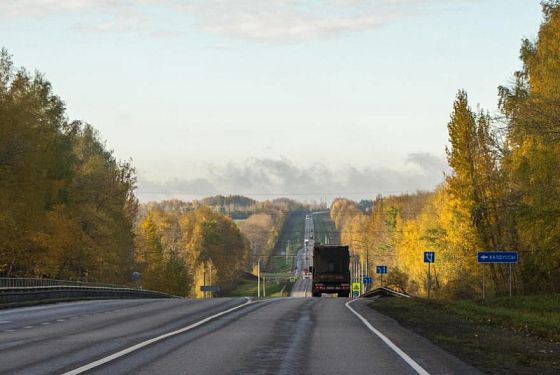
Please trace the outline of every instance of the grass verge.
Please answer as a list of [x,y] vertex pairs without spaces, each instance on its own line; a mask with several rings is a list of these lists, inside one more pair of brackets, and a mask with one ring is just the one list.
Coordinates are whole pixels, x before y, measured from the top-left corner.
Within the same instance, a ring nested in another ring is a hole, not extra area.
[[415,298],[408,299],[400,298],[386,298],[378,300],[370,305],[374,309],[397,320],[401,325],[425,337],[470,364],[489,374],[560,374],[560,296],[526,296],[512,298],[499,298],[487,300],[484,304],[478,301],[438,301]]
[[[223,297],[241,297],[245,296],[250,297],[257,297],[257,280],[243,280],[236,288],[226,293]],[[292,286],[292,283],[279,283],[277,284],[272,282],[268,283],[267,281],[266,290],[267,297],[279,297],[288,296]]]

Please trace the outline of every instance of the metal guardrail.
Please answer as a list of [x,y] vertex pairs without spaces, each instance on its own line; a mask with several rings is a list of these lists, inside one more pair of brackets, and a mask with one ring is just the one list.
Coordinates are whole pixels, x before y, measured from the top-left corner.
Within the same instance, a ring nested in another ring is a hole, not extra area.
[[379,287],[377,288],[366,292],[359,296],[359,298],[369,298],[377,296],[382,296],[401,297],[410,298],[410,296],[406,294],[395,291],[386,287]]
[[131,288],[124,286],[109,284],[78,282],[74,281],[45,279],[19,278],[0,278],[0,303],[13,304],[61,299],[105,298],[179,298],[179,297],[165,293],[141,289]]
[[86,286],[97,287],[120,288],[124,287],[122,285],[79,281],[63,280],[44,278],[14,278],[0,277],[0,289],[5,288],[30,287],[59,286]]

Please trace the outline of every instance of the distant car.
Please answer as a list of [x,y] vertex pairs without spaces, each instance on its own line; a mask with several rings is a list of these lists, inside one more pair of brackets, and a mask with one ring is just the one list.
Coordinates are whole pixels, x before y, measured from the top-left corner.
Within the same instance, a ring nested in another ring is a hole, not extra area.
[[305,273],[303,276],[304,279],[311,279],[311,277],[310,273]]

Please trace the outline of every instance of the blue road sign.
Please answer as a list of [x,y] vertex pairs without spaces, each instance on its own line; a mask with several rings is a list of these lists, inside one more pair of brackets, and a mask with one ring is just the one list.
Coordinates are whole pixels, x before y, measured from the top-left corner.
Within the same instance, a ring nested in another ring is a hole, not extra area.
[[518,252],[478,252],[477,257],[478,263],[518,263]]
[[435,261],[435,252],[424,252],[424,263],[434,263]]
[[381,266],[376,266],[376,273],[379,274],[386,274],[387,272],[387,266],[383,266],[385,265]]
[[366,284],[372,284],[372,278],[370,277],[364,277],[363,279],[363,283]]

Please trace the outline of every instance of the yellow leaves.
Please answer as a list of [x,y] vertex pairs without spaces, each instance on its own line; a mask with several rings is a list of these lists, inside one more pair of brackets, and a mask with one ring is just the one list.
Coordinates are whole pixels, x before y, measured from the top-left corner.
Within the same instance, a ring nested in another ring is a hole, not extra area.
[[235,224],[228,218],[203,207],[191,212],[178,213],[161,209],[157,207],[150,207],[137,226],[135,259],[142,275],[142,286],[148,287],[180,295],[201,296],[199,289],[205,277],[213,283],[224,288],[231,284],[245,268],[249,249]]

